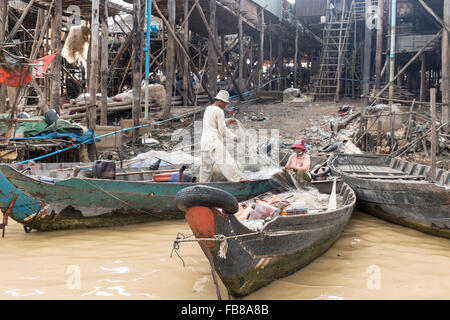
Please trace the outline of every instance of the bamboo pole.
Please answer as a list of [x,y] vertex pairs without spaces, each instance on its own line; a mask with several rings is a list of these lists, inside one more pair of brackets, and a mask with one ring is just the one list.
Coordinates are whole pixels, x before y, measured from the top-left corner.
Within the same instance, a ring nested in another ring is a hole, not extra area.
[[[265,27],[265,8],[262,8],[261,13],[261,18],[260,20],[261,24],[260,35],[259,66],[258,87],[261,87],[263,83],[263,79],[264,61],[264,47]],[[297,40],[296,49],[297,51],[298,42]],[[298,33],[297,36],[298,38]],[[295,73],[296,75],[296,70]]]

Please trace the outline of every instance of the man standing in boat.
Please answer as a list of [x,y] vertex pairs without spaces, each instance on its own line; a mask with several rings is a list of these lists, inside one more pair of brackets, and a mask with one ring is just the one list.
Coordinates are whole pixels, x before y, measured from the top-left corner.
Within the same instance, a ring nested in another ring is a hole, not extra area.
[[212,171],[214,164],[229,182],[243,182],[247,181],[226,149],[224,143],[225,139],[228,138],[237,142],[238,138],[227,127],[227,125],[238,122],[234,118],[225,119],[224,110],[229,102],[229,92],[221,89],[215,98],[215,103],[206,108],[203,120],[203,128],[201,142],[201,160],[200,175],[199,179],[201,183],[211,182],[212,178]]

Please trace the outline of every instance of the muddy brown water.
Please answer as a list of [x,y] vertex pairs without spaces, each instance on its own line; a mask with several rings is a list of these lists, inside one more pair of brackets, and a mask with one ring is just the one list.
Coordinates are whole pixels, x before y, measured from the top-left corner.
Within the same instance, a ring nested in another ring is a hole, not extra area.
[[[191,300],[216,299],[216,294],[208,263],[197,243],[182,243],[178,252],[185,262],[185,268],[176,253],[170,258],[173,241],[179,232],[190,236],[190,228],[184,220],[178,220],[113,228],[25,233],[20,225],[12,221],[7,228],[5,240],[0,238],[0,299],[187,299]],[[355,212],[349,224],[339,239],[328,251],[301,270],[288,277],[275,281],[245,298],[270,300],[281,299],[450,299],[450,240],[432,236],[417,231],[392,224],[360,212]],[[222,296],[227,297],[225,287],[220,283]]]

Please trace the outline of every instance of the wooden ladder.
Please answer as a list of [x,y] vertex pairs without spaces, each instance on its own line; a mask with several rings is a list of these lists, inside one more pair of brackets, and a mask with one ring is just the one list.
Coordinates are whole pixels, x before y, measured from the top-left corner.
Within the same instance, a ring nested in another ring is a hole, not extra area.
[[[327,22],[323,31],[323,40],[321,58],[319,78],[314,94],[316,100],[321,99],[328,100],[334,97],[337,102],[339,99],[340,90],[341,84],[341,76],[346,63],[351,64],[348,62],[349,50],[349,41],[355,18],[355,0],[343,0],[343,10],[339,20],[331,19],[330,8],[327,9]],[[347,1],[351,1],[350,7],[347,11]]]

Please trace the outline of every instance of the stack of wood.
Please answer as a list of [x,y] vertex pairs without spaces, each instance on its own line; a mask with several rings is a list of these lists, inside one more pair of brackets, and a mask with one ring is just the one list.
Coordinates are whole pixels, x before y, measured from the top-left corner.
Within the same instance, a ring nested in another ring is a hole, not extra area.
[[[72,99],[69,103],[63,104],[60,111],[61,118],[67,120],[80,120],[86,117],[86,110],[89,103],[89,99],[86,99],[86,101],[81,101],[77,99]],[[132,109],[132,102],[133,101],[129,100],[118,102],[110,100],[107,104],[107,109],[108,115],[121,113],[133,110]],[[203,105],[209,103],[209,97],[205,94],[201,94],[203,95],[198,95],[197,101],[197,105]],[[172,97],[172,106],[176,106],[180,107],[183,105],[183,101],[182,97],[178,95]],[[161,107],[154,103],[149,103],[149,112],[156,112],[161,111]],[[101,102],[97,100],[97,111],[100,115]],[[143,113],[145,110],[145,101],[141,99],[141,105]]]

